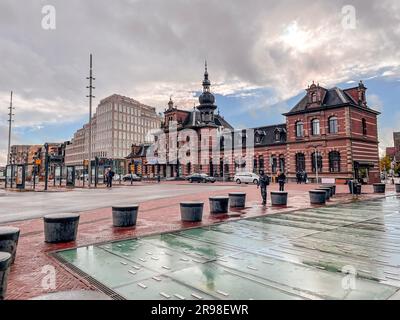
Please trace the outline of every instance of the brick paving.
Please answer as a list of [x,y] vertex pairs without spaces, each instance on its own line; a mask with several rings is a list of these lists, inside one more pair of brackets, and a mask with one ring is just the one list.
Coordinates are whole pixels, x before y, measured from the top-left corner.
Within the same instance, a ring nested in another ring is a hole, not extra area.
[[[241,185],[229,184],[233,187],[228,190],[208,192],[199,186],[199,193],[143,202],[140,205],[137,227],[122,229],[112,227],[112,217],[110,208],[82,212],[81,216],[77,241],[72,243],[51,245],[44,243],[43,225],[42,218],[9,224],[20,228],[21,232],[16,261],[11,270],[8,284],[7,299],[28,299],[51,292],[84,289],[96,290],[80,276],[68,270],[48,254],[53,251],[109,241],[125,239],[157,233],[180,230],[186,228],[208,225],[218,222],[270,214],[282,213],[310,207],[308,193],[316,185],[302,185],[290,184],[286,186],[289,196],[288,207],[280,208],[272,208],[269,203],[266,208],[260,205],[260,195],[255,185]],[[212,195],[225,195],[229,192],[241,191],[247,193],[247,207],[239,212],[232,212],[230,216],[223,218],[214,218],[209,215],[208,197]],[[203,221],[199,223],[181,223],[180,218],[179,202],[188,200],[205,201]],[[56,268],[56,288],[47,290],[42,287],[42,282],[46,274],[42,273],[42,267],[50,264]],[[330,205],[352,201],[352,196],[348,194],[348,186],[337,186],[337,196],[328,203]],[[363,200],[383,196],[372,193],[372,186],[365,186],[359,199]],[[273,184],[268,191],[275,191],[279,188]],[[391,185],[386,194],[394,193]],[[236,213],[242,213],[241,217]],[[177,184],[186,182],[175,182]]]

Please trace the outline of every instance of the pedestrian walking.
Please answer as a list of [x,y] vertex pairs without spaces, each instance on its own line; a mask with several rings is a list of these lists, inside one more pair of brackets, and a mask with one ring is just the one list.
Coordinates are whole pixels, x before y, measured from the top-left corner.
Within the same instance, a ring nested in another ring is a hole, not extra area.
[[115,172],[110,168],[108,172],[108,176],[107,185],[108,188],[112,188],[113,176],[114,178]]
[[259,181],[257,187],[261,189],[261,194],[263,202],[264,207],[265,206],[267,202],[267,187],[270,183],[270,178],[266,175],[264,171],[260,171],[260,176]]
[[280,191],[284,191],[284,187],[286,182],[286,176],[284,172],[282,171],[283,172],[279,172],[278,176],[279,190]]

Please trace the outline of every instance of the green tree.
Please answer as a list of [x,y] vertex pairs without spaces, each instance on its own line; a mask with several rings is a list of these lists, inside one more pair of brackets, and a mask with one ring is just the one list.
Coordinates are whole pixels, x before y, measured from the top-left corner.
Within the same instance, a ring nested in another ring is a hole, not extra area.
[[391,160],[389,156],[386,156],[380,159],[380,170],[383,171],[389,172],[389,171],[391,168]]

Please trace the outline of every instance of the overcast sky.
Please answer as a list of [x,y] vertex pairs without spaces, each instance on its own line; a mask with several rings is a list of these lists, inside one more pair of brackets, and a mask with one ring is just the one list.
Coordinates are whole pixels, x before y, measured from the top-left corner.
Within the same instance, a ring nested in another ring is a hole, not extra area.
[[[15,117],[14,144],[69,140],[75,130],[83,125],[87,118],[86,79],[88,72],[89,53],[93,53],[96,82],[95,103],[113,93],[123,94],[156,107],[162,112],[171,94],[177,105],[189,108],[196,102],[195,96],[201,88],[204,60],[208,59],[210,76],[222,115],[235,126],[253,126],[271,124],[283,121],[281,114],[293,106],[313,80],[326,87],[335,86],[350,87],[362,79],[367,83],[370,106],[383,112],[380,121],[381,148],[392,144],[391,131],[400,129],[400,111],[397,106],[400,86],[400,0],[323,1],[213,0],[90,0],[46,1],[0,0],[0,163],[5,163],[7,138],[7,112],[10,90],[14,91]],[[56,10],[56,30],[42,29],[42,7],[51,4]],[[354,29],[344,28],[342,8],[346,5],[354,5],[357,21]]]

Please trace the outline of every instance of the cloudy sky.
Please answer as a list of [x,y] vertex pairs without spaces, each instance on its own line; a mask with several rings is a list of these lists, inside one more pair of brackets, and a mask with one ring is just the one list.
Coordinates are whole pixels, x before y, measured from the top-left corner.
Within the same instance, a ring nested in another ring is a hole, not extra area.
[[[236,127],[244,127],[271,124],[284,121],[281,113],[289,110],[304,94],[304,90],[313,80],[326,87],[334,86],[351,87],[362,78],[368,88],[369,105],[384,113],[380,116],[380,131],[381,149],[392,144],[392,130],[400,130],[400,110],[398,105],[400,89],[400,0],[321,1],[283,0],[115,0],[58,0],[0,0],[0,164],[5,162],[7,138],[7,113],[10,91],[14,91],[15,118],[13,144],[53,142],[69,140],[75,131],[87,120],[86,77],[88,73],[89,54],[93,52],[96,81],[95,103],[113,93],[126,95],[156,107],[162,112],[171,94],[176,104],[186,108],[192,108],[201,87],[204,59],[208,60],[210,76],[221,114]],[[56,10],[56,30],[47,30],[42,27],[42,7],[51,4]],[[347,4],[355,7],[356,24],[351,24],[349,11],[342,11]]]

